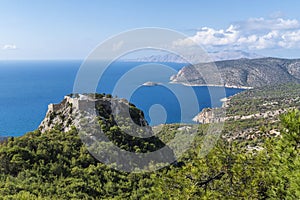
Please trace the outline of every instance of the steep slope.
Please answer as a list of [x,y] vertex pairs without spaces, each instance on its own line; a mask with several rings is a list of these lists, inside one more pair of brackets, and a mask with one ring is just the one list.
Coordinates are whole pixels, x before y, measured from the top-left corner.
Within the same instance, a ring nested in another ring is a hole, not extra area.
[[[243,59],[235,60],[219,61],[215,63],[221,76],[223,80],[216,81],[213,83],[206,83],[203,78],[198,72],[205,71],[206,68],[211,65],[208,63],[202,63],[191,66],[184,67],[179,71],[177,75],[172,76],[170,80],[174,83],[179,83],[193,85],[205,85],[209,84],[216,85],[231,87],[243,87],[247,88],[252,87],[259,87],[269,85],[274,85],[292,82],[300,83],[300,59],[290,59],[268,58],[261,58],[259,59]],[[209,74],[209,76],[214,76],[217,74]]]

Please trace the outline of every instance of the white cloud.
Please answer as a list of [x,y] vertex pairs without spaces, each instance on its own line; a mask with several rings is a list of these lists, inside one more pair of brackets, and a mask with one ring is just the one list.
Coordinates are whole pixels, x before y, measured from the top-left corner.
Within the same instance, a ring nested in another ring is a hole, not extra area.
[[201,45],[210,50],[214,50],[219,48],[234,49],[246,49],[251,50],[264,49],[287,48],[291,48],[300,49],[300,23],[298,20],[294,19],[272,18],[268,19],[262,18],[251,18],[245,21],[232,24],[226,29],[216,29],[209,27],[204,27],[198,30],[196,34],[186,39],[174,42],[174,46],[190,46],[196,44],[194,43]]
[[294,30],[296,31],[288,32],[282,35],[282,41],[278,41],[280,42],[278,44],[283,47],[287,48],[291,48],[296,47],[300,48],[300,30]]
[[17,46],[14,44],[7,44],[3,45],[2,49],[5,50],[13,50],[17,49]]
[[264,30],[268,30],[272,29],[273,30],[284,30],[300,28],[300,24],[297,19],[292,19],[274,18],[270,19],[260,18],[251,18],[249,19],[241,22],[237,22],[236,25],[240,27],[240,29],[246,30],[248,31],[253,30],[260,31]]

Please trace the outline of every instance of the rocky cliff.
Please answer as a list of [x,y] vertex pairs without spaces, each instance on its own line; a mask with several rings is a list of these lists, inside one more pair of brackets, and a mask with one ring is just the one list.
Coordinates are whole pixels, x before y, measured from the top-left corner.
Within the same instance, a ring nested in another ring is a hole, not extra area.
[[[99,94],[93,94],[81,95],[77,94],[72,96],[65,96],[61,102],[57,104],[51,104],[48,106],[48,110],[44,119],[41,123],[38,129],[42,132],[44,132],[55,128],[65,132],[69,131],[73,126],[78,125],[80,120],[78,116],[84,112],[96,112],[94,113],[101,121],[111,120],[115,121],[114,117],[122,117],[131,118],[134,122],[136,124],[147,127],[148,125],[147,121],[144,119],[144,115],[142,111],[136,108],[133,104],[129,103],[126,99],[122,99],[112,98],[110,95],[106,96]],[[83,117],[87,117],[86,113]]]
[[[230,60],[214,62],[223,80],[215,81],[211,83],[207,83],[199,73],[200,72],[206,72],[208,67],[211,67],[212,63],[202,63],[194,65],[188,66],[183,67],[178,73],[170,78],[171,82],[176,83],[180,83],[190,85],[217,85],[229,87],[243,88],[247,88],[258,87],[269,85],[276,85],[291,82],[300,83],[300,59],[290,59],[268,58],[261,58],[257,59],[246,59]],[[208,75],[211,77],[218,75],[214,73]]]

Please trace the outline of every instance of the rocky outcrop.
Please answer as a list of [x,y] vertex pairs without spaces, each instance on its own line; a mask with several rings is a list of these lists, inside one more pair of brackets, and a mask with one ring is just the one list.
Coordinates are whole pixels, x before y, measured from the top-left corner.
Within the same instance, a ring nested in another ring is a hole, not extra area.
[[[208,71],[208,68],[212,66],[212,63],[202,63],[194,65],[187,66],[182,68],[178,73],[170,78],[171,82],[175,83],[179,83],[189,85],[216,85],[229,87],[242,88],[246,88],[259,87],[269,85],[276,85],[291,82],[300,83],[300,59],[290,59],[268,58],[261,58],[259,59],[248,59],[230,60],[215,62],[215,64],[218,70],[216,71]],[[208,78],[220,76],[223,80],[215,78],[212,83],[201,75],[201,74],[205,74]],[[207,70],[209,74],[205,73]]]
[[45,117],[41,123],[38,128],[42,133],[46,131],[50,130],[56,127],[60,126],[60,129],[65,132],[69,131],[73,122],[73,115],[72,117],[73,110],[73,106],[71,102],[69,101],[69,97],[65,97],[63,101],[61,103],[57,104],[52,104],[48,105],[48,110]]
[[205,108],[197,115],[193,118],[193,121],[203,124],[213,123],[224,122],[226,119],[224,111],[222,108]]
[[120,116],[133,119],[134,123],[144,126],[148,125],[147,121],[144,118],[143,112],[136,108],[125,99],[120,99],[108,97],[99,94],[97,98],[93,94],[85,95],[79,95],[79,94],[72,97],[70,96],[65,96],[61,103],[55,104],[51,104],[48,106],[48,110],[44,119],[41,123],[38,129],[42,132],[44,132],[55,128],[65,132],[69,131],[74,125],[79,124],[79,119],[78,115],[83,112],[94,112],[96,116],[102,119],[107,118],[111,115],[113,115],[116,117]]
[[62,102],[58,104],[50,104],[45,118],[39,127],[40,132],[48,134],[52,130],[63,132],[67,132],[74,128],[77,132],[81,140],[85,145],[90,153],[101,162],[111,166],[116,169],[130,172],[135,171],[147,170],[155,168],[160,168],[165,164],[174,163],[176,158],[172,149],[161,141],[160,138],[156,137],[152,129],[144,118],[143,112],[124,99],[113,98],[109,95],[93,94],[79,95],[66,96]]

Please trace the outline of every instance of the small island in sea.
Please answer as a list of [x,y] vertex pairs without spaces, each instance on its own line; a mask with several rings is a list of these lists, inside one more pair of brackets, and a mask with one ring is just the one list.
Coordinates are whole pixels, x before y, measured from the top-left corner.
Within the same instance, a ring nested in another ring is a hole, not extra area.
[[158,82],[153,82],[149,81],[144,83],[141,85],[146,86],[157,86],[162,84]]

